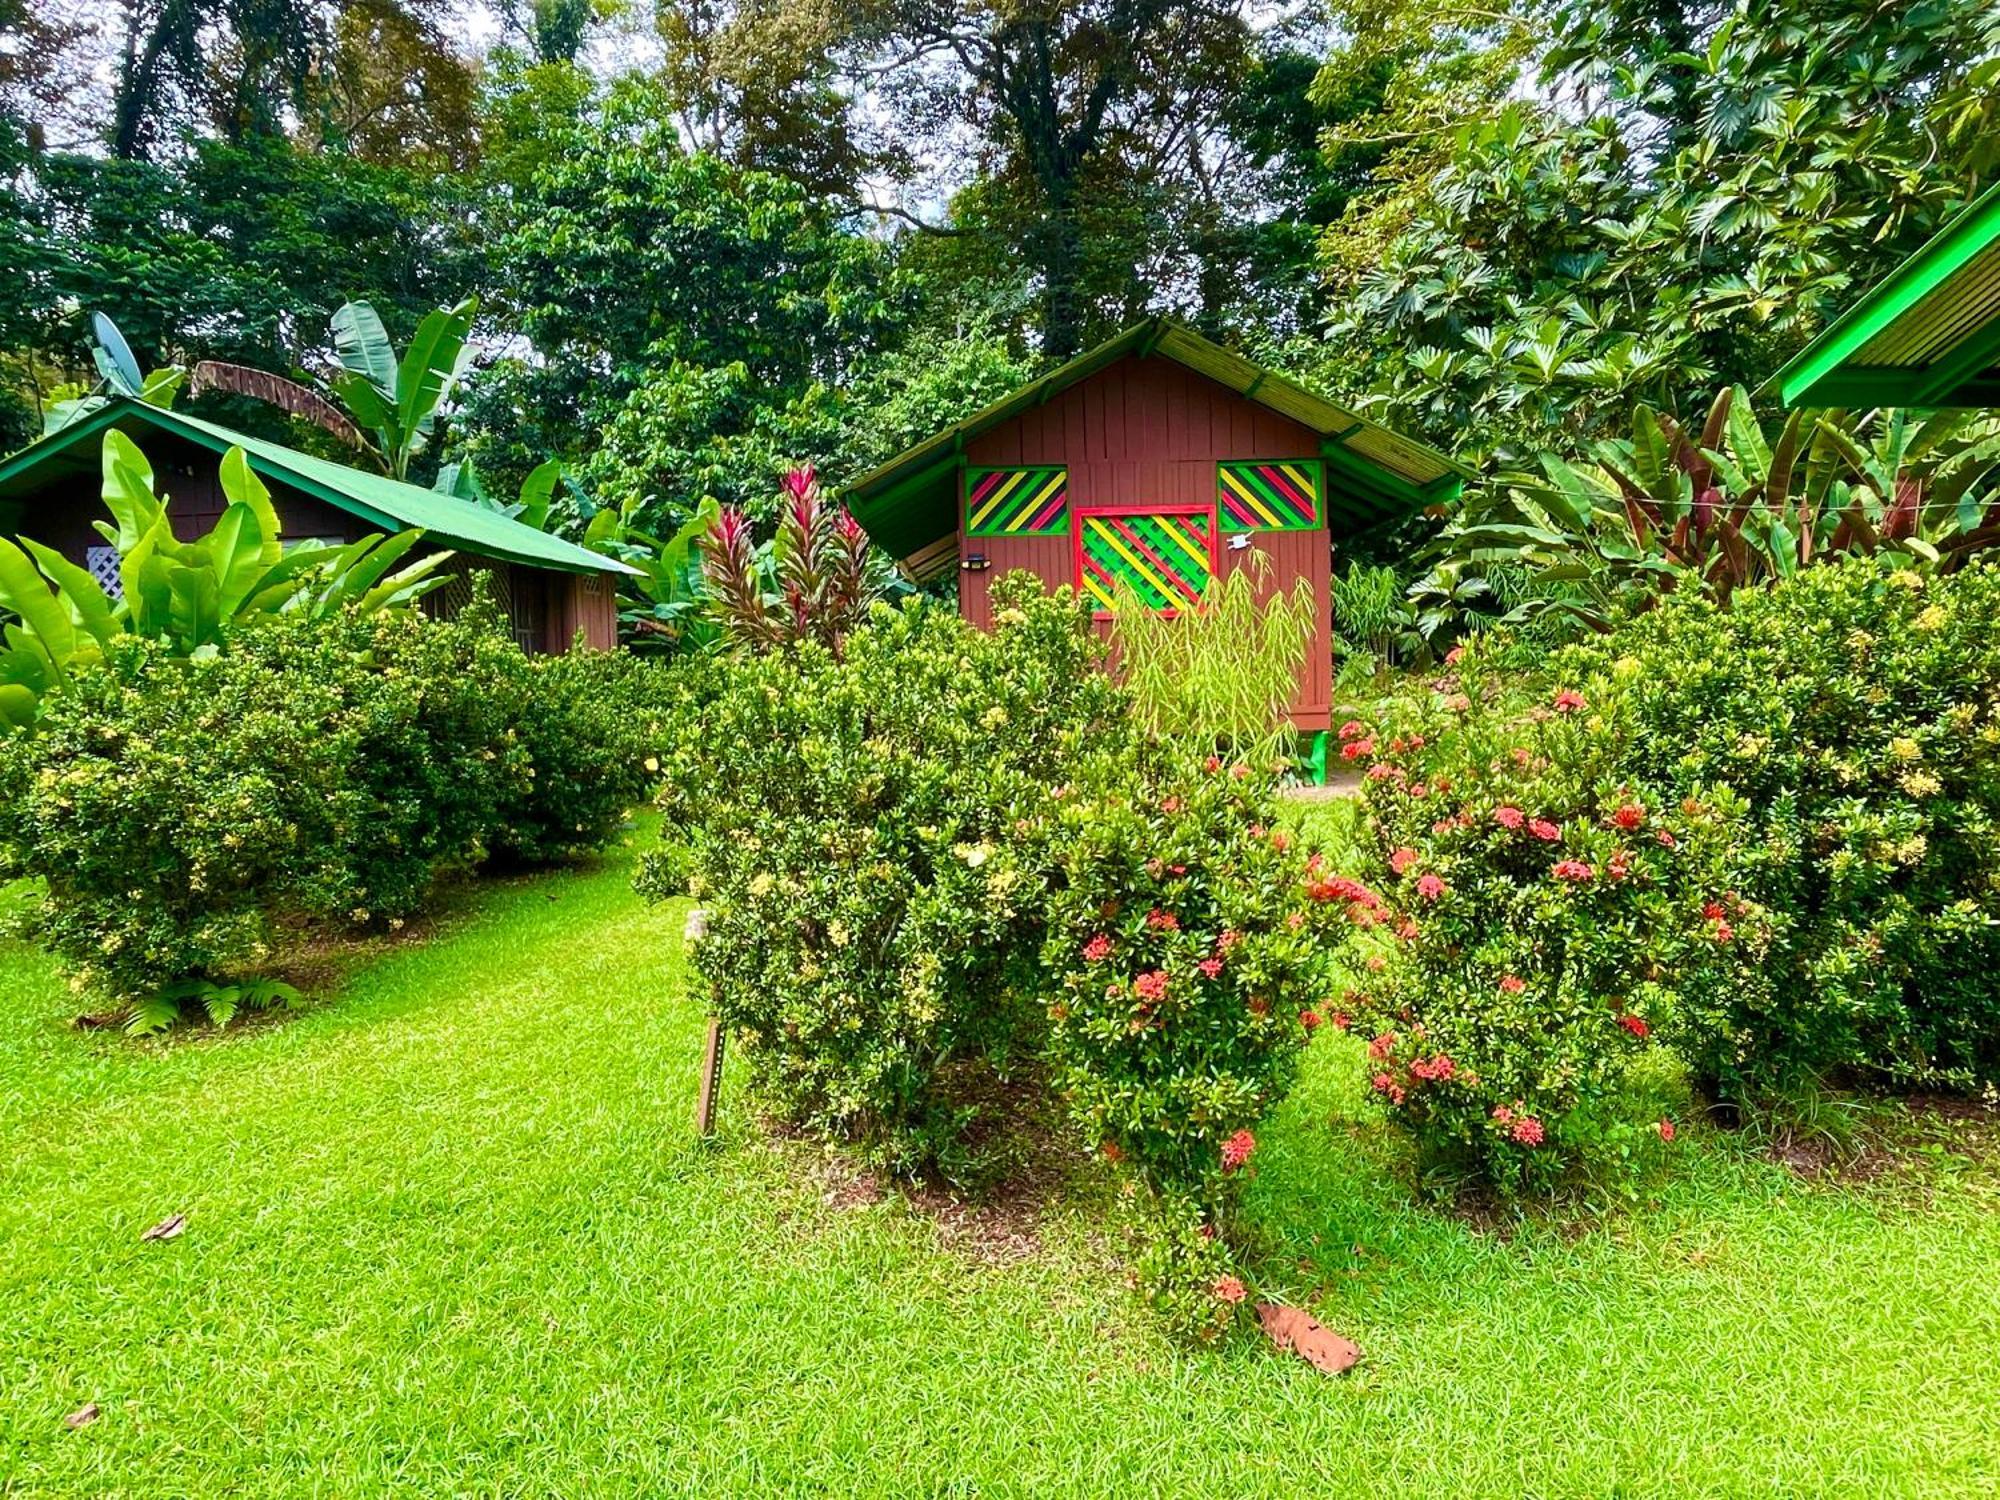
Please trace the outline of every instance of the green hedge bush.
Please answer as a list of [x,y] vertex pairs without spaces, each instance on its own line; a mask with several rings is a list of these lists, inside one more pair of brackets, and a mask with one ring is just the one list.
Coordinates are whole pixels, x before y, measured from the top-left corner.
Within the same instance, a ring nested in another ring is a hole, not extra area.
[[2000,1074],[2000,696],[2000,574],[1985,565],[1927,577],[1858,557],[1737,598],[1731,610],[1679,595],[1608,637],[1564,650],[1533,688],[1488,669],[1485,641],[1464,648],[1448,676],[1342,733],[1346,760],[1366,766],[1369,819],[1360,985],[1342,1008],[1371,1043],[1374,1083],[1394,1119],[1414,1132],[1427,1167],[1513,1191],[1589,1176],[1624,1184],[1671,1130],[1676,1059],[1710,1095],[1746,1106],[1827,1083],[1976,1088]]
[[1096,668],[1099,651],[1071,605],[1013,590],[990,636],[936,606],[879,607],[838,658],[814,642],[739,661],[705,712],[684,718],[670,737],[664,798],[671,848],[646,862],[640,888],[657,897],[687,887],[708,915],[693,957],[719,1015],[740,1035],[768,1104],[794,1122],[861,1142],[899,1171],[938,1162],[955,1171],[975,1100],[1033,1053],[1023,1030],[1034,1014],[1045,883],[1041,872],[1058,790],[1085,764],[1117,747],[1127,732],[1117,691]]
[[1080,1149],[1137,1178],[1153,1296],[1178,1325],[1211,1334],[1243,1314],[1249,1291],[1235,1265],[1228,1210],[1253,1167],[1254,1127],[1289,1085],[1324,991],[1307,862],[1275,825],[1271,773],[1209,761],[1192,769],[1133,723],[1128,696],[1100,670],[1103,649],[1078,601],[1017,577],[999,584],[997,628],[988,635],[923,600],[879,607],[838,658],[810,642],[735,661],[698,713],[669,731],[666,846],[646,862],[640,885],[649,895],[693,894],[692,960],[712,1005],[744,1049],[760,1099],[789,1122],[860,1144],[891,1169],[967,1179],[995,1139],[1066,1110]]
[[1690,999],[1728,982],[1753,938],[1751,913],[1734,911],[1734,926],[1706,919],[1740,826],[1741,806],[1731,797],[1683,807],[1641,795],[1624,775],[1632,734],[1616,692],[1597,678],[1526,701],[1506,692],[1473,643],[1462,650],[1444,690],[1408,701],[1380,726],[1349,724],[1340,733],[1349,758],[1365,761],[1371,862],[1349,908],[1362,932],[1363,983],[1342,1000],[1342,1022],[1368,1040],[1370,1084],[1392,1119],[1414,1136],[1424,1176],[1443,1188],[1479,1183],[1507,1192],[1540,1191],[1585,1179],[1624,1189],[1677,1128],[1670,1112],[1674,1061],[1659,1049],[1680,1030]]
[[1728,794],[1746,809],[1728,886],[1758,910],[1769,939],[1735,985],[1718,990],[1688,1028],[1689,1059],[1722,1095],[1743,1100],[1824,1078],[1917,1087],[1975,1087],[2000,1077],[2000,577],[1985,563],[1940,577],[1857,559],[1805,571],[1780,587],[1738,595],[1730,611],[1675,597],[1610,640],[1558,659],[1558,671],[1595,673],[1618,680],[1632,723],[1627,769],[1663,803]]
[[1151,1236],[1145,1280],[1155,1305],[1176,1327],[1212,1333],[1239,1317],[1247,1290],[1234,1262],[1232,1221],[1243,1183],[1255,1172],[1256,1126],[1292,1088],[1302,1048],[1321,1024],[1326,975],[1320,871],[1278,827],[1272,777],[1210,757],[1193,770],[1169,757],[1134,767],[1136,773],[1063,798],[1055,814],[1044,965],[1053,1077],[1085,1148],[1137,1179]]
[[314,621],[285,616],[236,637],[223,655],[177,660],[147,641],[121,642],[102,666],[50,701],[35,732],[0,738],[0,877],[41,876],[47,898],[26,914],[36,936],[67,965],[76,983],[135,1004],[145,1025],[170,1019],[173,997],[231,988],[265,971],[287,938],[305,925],[395,925],[420,909],[439,877],[502,859],[537,862],[568,857],[604,843],[647,788],[648,722],[629,709],[634,665],[611,657],[527,658],[499,629],[489,607],[446,625],[406,611]]

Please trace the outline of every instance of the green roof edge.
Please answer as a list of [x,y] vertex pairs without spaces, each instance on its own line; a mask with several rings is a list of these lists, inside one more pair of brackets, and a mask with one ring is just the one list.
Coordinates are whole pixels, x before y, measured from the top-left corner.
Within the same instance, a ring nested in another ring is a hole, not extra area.
[[[240,446],[253,472],[297,489],[386,531],[420,530],[455,550],[530,567],[576,573],[596,572],[636,574],[637,569],[494,512],[481,512],[482,524],[496,524],[522,532],[522,547],[452,533],[449,528],[406,521],[315,475],[311,467],[348,468],[278,444],[124,396],[107,397],[102,407],[0,461],[0,485],[4,485],[128,418],[136,417],[161,430],[219,454]],[[359,480],[398,486],[424,502],[463,505],[470,503],[391,478],[351,470]]]
[[1852,354],[2000,236],[2000,184],[1996,184],[1971,202],[1840,316],[1767,382],[1764,389],[1776,388],[1785,407],[1797,405]]

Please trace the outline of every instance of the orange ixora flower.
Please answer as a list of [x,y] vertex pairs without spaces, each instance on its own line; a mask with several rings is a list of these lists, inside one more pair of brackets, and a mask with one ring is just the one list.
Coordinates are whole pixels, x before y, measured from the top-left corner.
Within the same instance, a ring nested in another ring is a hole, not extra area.
[[1234,1275],[1225,1274],[1217,1278],[1213,1286],[1213,1293],[1218,1300],[1231,1304],[1241,1303],[1247,1297],[1247,1290],[1243,1282]]
[[1221,1165],[1225,1172],[1238,1170],[1247,1163],[1256,1147],[1255,1136],[1247,1129],[1240,1129],[1221,1144]]

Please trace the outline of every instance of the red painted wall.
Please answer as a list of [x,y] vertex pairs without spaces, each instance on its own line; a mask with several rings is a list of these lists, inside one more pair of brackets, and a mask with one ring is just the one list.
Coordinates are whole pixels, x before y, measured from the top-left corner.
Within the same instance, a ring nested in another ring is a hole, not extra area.
[[[1320,453],[1320,435],[1168,359],[1127,357],[967,444],[968,468],[1066,465],[1070,507],[1107,504],[1214,504],[1218,463],[1225,460],[1315,458]],[[1317,531],[1251,533],[1252,547],[1272,559],[1271,585],[1290,589],[1299,577],[1310,582],[1320,609],[1315,635],[1293,704],[1294,723],[1306,730],[1329,728],[1332,672],[1330,539],[1323,519]],[[983,629],[991,627],[990,583],[1013,569],[1029,569],[1054,587],[1075,583],[1069,536],[962,539],[962,549],[981,552],[991,561],[989,570],[960,572],[960,609],[966,618]],[[1250,555],[1230,549],[1224,536],[1220,556],[1225,577]]]

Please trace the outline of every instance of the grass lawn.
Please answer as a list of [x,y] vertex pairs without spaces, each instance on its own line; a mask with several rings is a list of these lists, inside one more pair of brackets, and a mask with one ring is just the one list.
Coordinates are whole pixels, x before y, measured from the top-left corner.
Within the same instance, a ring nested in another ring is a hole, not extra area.
[[[1586,1232],[1483,1233],[1412,1204],[1365,1113],[1351,1052],[1317,1047],[1307,1085],[1263,1138],[1255,1194],[1289,1281],[1367,1356],[1337,1380],[1252,1345],[1185,1354],[1157,1337],[1116,1279],[1094,1213],[1052,1207],[1029,1254],[997,1249],[964,1221],[853,1192],[807,1148],[764,1141],[726,1094],[723,1137],[708,1149],[688,1137],[701,1014],[678,990],[680,909],[647,910],[629,891],[629,850],[583,873],[487,887],[422,941],[384,947],[327,1003],[286,1021],[148,1043],[66,1029],[76,1005],[32,950],[0,950],[0,1491],[147,1496],[444,1494],[1401,1495],[1978,1494],[2000,1486],[2000,1166],[1941,1145],[1867,1187],[1806,1186],[1726,1139],[1689,1130],[1684,1168],[1657,1203]],[[189,1216],[179,1239],[141,1244],[144,1228],[177,1210]],[[63,1416],[94,1400],[102,1418],[73,1432]]]

